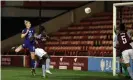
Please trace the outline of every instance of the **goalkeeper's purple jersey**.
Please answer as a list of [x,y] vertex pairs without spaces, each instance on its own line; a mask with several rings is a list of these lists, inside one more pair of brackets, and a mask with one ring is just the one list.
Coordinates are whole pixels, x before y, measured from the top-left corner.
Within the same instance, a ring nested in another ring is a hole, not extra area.
[[[34,40],[30,41],[30,38],[34,36],[35,32],[36,31],[32,28],[30,28],[28,34],[25,36],[24,40],[24,44],[33,45],[34,45],[35,41],[34,43]],[[22,29],[22,34],[25,34],[27,30],[27,29],[26,27],[23,31]]]

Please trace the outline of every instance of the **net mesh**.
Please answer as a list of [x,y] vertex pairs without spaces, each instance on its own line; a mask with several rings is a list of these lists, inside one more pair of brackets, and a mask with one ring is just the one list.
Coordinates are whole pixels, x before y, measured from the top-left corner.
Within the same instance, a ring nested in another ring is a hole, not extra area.
[[133,6],[120,6],[122,7],[117,7],[117,27],[118,27],[120,23],[124,23],[126,27],[127,30],[133,31]]

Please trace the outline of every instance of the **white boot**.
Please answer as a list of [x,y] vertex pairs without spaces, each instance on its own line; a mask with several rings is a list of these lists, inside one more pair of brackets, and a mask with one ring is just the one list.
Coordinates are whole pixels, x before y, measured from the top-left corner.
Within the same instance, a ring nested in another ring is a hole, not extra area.
[[51,70],[46,70],[46,73],[51,74],[53,74],[49,71]]

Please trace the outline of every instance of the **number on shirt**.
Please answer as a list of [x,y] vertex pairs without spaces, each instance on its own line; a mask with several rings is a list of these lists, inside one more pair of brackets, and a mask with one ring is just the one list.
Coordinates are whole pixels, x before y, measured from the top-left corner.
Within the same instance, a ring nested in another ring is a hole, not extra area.
[[126,44],[127,42],[127,38],[126,40],[125,34],[121,36],[123,44]]

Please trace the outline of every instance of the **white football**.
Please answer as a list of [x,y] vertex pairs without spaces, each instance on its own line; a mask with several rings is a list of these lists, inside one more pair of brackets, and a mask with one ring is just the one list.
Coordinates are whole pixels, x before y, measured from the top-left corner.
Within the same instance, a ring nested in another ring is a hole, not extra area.
[[91,12],[91,8],[90,7],[86,7],[85,9],[85,13],[88,14]]

